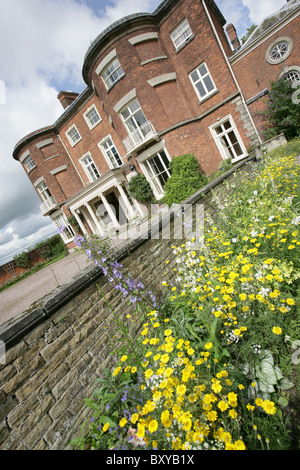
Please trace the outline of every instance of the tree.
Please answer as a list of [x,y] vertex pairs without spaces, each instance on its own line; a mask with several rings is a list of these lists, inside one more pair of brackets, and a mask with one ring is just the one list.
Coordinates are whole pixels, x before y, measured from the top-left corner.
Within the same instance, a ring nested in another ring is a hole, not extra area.
[[255,29],[256,29],[257,25],[254,24],[252,25],[248,28],[247,27],[247,31],[246,33],[241,39],[241,41],[242,45],[243,45]]
[[146,205],[150,204],[153,197],[153,194],[152,189],[150,185],[145,176],[141,174],[137,174],[130,179],[129,186],[129,192],[131,196],[139,202],[140,202]]
[[284,77],[274,82],[271,82],[266,111],[262,113],[265,121],[264,132],[264,138],[267,139],[274,137],[280,133],[284,133],[287,140],[290,140],[300,134],[300,106],[298,100],[294,97],[300,93],[296,91],[300,86],[300,82],[292,82]]

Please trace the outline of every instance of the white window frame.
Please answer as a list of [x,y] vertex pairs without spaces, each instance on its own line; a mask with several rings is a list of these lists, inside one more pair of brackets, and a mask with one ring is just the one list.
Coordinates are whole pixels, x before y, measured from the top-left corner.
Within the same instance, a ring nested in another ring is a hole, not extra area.
[[[117,57],[114,57],[105,67],[101,72],[101,76],[107,90],[110,90],[125,74],[123,69]],[[117,71],[117,77],[113,79],[113,74],[116,73]],[[111,69],[110,71],[108,70]]]
[[[101,177],[101,174],[98,169],[94,161],[90,152],[88,152],[82,156],[79,160],[90,182],[94,182],[95,181]],[[87,163],[83,160],[87,160],[85,159],[89,159],[91,160]]]
[[284,76],[285,80],[286,80],[292,83],[299,83],[300,85],[300,73],[298,70],[292,69],[291,70],[285,73]]
[[[278,38],[270,44],[266,52],[266,59],[269,64],[275,64],[275,65],[284,61],[288,58],[292,51],[293,47],[293,42],[291,38],[287,37],[282,37]],[[288,45],[286,52],[282,53],[283,52],[279,49],[279,45],[281,44],[284,43]],[[277,58],[272,57],[272,51],[276,47],[279,55]]]
[[[115,145],[111,135],[109,134],[98,143],[98,147],[99,147],[107,162],[110,169],[113,169],[118,168],[123,165],[124,162],[123,162],[122,158]],[[118,162],[115,155],[120,159],[121,164],[118,164]],[[110,148],[105,148],[105,144],[108,144]],[[107,141],[111,141],[111,145],[109,145]],[[114,148],[115,152],[113,150]]]
[[[78,130],[76,125],[74,124],[71,126],[70,126],[66,133],[66,135],[72,147],[74,147],[82,138]],[[78,140],[77,138],[75,142],[70,135],[70,134],[74,129],[78,135]]]
[[[189,24],[188,20],[185,18],[171,31],[170,36],[173,42],[176,51],[182,48],[185,43],[193,36],[193,33]],[[179,40],[179,43],[176,42]]]
[[[202,62],[201,64],[196,67],[193,71],[189,73],[189,78],[200,101],[200,102],[206,100],[206,99],[217,91],[217,89],[211,75],[207,66],[205,62]],[[202,87],[205,92],[205,93],[202,97],[197,86],[197,85],[200,81]],[[209,91],[206,82],[204,80],[208,78],[213,86],[213,89]],[[191,75],[197,73],[198,78],[195,82],[193,79]],[[200,71],[201,67],[205,67],[206,71],[203,75]]]
[[[147,132],[147,128],[143,133],[143,130],[148,121],[141,107],[137,98],[135,98],[129,102],[124,106],[120,112],[122,119],[126,129],[127,129],[128,135],[133,137],[134,140],[138,139],[138,141],[143,141],[145,137],[144,132]],[[136,110],[132,111],[130,107],[135,101],[139,107]],[[144,121],[140,124],[136,117],[139,112]],[[126,118],[123,116],[124,110],[128,110],[129,114]],[[136,135],[136,139],[132,136]]]
[[[102,119],[95,105],[93,105],[89,107],[84,114],[84,117],[87,123],[90,130],[94,129],[102,120]],[[95,111],[97,117],[98,117],[97,121],[93,123],[89,117],[89,114],[93,111]]]
[[[221,155],[224,160],[231,158],[227,153],[225,148],[221,141],[221,137],[233,131],[240,147],[242,152],[242,154],[235,157],[231,159],[231,163],[234,163],[246,157],[248,154],[245,146],[233,119],[231,115],[227,115],[227,116],[219,120],[215,123],[209,127],[211,133]],[[230,122],[231,127],[220,134],[216,134],[216,128],[221,125],[228,121]],[[235,155],[237,153],[233,147],[232,141],[230,148]]]
[[150,165],[149,161],[157,156],[158,156],[163,166],[165,167],[165,171],[168,175],[168,179],[171,175],[170,170],[165,165],[160,154],[163,151],[170,163],[171,159],[170,156],[165,146],[158,145],[154,150],[154,147],[150,155],[148,154],[142,161],[138,160],[142,170],[142,171],[149,183],[153,191],[154,196],[157,200],[161,199],[164,195],[164,190],[162,185],[158,177],[158,175],[153,172],[153,169]]
[[36,166],[31,156],[29,154],[23,161],[23,163],[28,173],[30,173]]
[[36,187],[41,197],[42,201],[46,202],[49,201],[52,197],[51,193],[46,184],[45,181],[41,181]]
[[65,214],[62,212],[61,214],[57,215],[52,219],[55,225],[59,228],[65,227],[65,230],[59,232],[61,237],[64,242],[64,243],[68,243],[72,241],[75,237],[76,235],[72,227],[69,223]]

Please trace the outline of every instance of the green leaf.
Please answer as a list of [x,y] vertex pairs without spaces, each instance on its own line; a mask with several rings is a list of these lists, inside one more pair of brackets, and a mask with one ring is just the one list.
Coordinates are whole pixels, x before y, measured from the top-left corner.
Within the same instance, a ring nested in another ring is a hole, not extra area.
[[280,381],[283,377],[283,376],[279,367],[275,366],[274,369],[276,375],[277,381]]
[[278,400],[278,405],[280,405],[282,407],[286,407],[288,404],[288,400],[284,397],[280,396]]
[[98,411],[98,406],[93,399],[88,398],[84,398],[83,400],[86,405],[90,408],[94,410]]
[[117,425],[117,423],[112,420],[111,419],[110,417],[106,416],[105,417],[104,415],[100,417],[100,421],[103,425],[104,424],[108,422],[111,428],[112,427],[116,427]]
[[286,378],[285,377],[280,381],[279,386],[279,388],[282,390],[287,390],[293,388],[295,384],[290,381]]
[[268,361],[262,361],[260,365],[255,367],[257,377],[260,379],[260,382],[264,382],[269,385],[275,385],[277,382],[277,380],[274,368]]
[[265,383],[267,382],[261,382],[259,379],[258,382],[259,390],[263,392],[267,392],[270,393],[275,392],[275,388],[270,384]]
[[271,364],[274,365],[274,360],[271,352],[267,350],[263,350],[261,354],[261,361],[267,361]]

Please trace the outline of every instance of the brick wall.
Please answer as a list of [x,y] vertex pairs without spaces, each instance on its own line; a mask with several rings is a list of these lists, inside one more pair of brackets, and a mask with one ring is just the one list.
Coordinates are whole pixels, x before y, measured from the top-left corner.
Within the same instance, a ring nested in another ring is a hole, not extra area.
[[29,267],[25,268],[21,267],[16,264],[15,260],[10,261],[10,262],[0,266],[0,285],[3,285],[7,281],[24,273],[28,269],[32,268],[38,263],[44,261],[44,259],[42,255],[42,251],[47,248],[47,244],[41,248],[28,252]]
[[[63,145],[55,133],[52,132],[46,136],[44,135],[38,136],[32,140],[26,148],[29,152],[36,166],[29,173],[25,170],[30,180],[33,185],[37,181],[42,177],[51,194],[59,204],[66,200],[68,194],[73,194],[78,191],[83,187],[82,183]],[[46,146],[42,143],[47,141],[49,142]]]
[[[57,450],[68,449],[68,444],[72,438],[78,436],[79,428],[89,412],[83,403],[83,398],[91,396],[96,387],[94,380],[101,375],[104,367],[113,368],[115,361],[107,336],[112,339],[117,329],[112,315],[98,291],[97,284],[103,289],[107,299],[115,310],[121,321],[126,321],[126,315],[131,312],[127,300],[106,281],[95,267],[89,267],[65,285],[57,289],[36,306],[0,327],[0,340],[5,342],[6,348],[5,364],[0,365],[0,449],[21,450]],[[117,258],[128,267],[133,275],[141,278],[147,287],[160,297],[162,287],[161,280],[169,280],[171,284],[175,274],[173,269],[175,263],[172,246],[178,242],[171,239],[147,239],[142,236],[135,241],[131,241],[116,253]],[[208,193],[204,201],[207,206],[212,208],[209,191],[213,187],[215,193],[222,192],[221,182],[232,175],[232,169],[189,199],[189,203],[204,202],[199,198],[202,192]],[[249,159],[237,165],[240,184],[244,175],[257,165]],[[131,328],[132,335],[137,333]]]
[[[279,76],[294,66],[299,67],[299,58],[300,38],[299,34],[300,20],[299,16],[270,36],[264,41],[260,43],[248,53],[245,53],[240,60],[234,60],[232,67],[244,95],[246,101],[251,99],[257,96],[265,90],[270,88],[270,82],[278,80]],[[271,64],[266,61],[266,53],[268,48],[272,43],[282,37],[289,37],[293,42],[293,46],[292,51],[288,57],[283,61],[277,64]],[[266,108],[266,102],[268,95],[265,96],[249,104],[249,108],[261,137],[264,125],[262,113]]]

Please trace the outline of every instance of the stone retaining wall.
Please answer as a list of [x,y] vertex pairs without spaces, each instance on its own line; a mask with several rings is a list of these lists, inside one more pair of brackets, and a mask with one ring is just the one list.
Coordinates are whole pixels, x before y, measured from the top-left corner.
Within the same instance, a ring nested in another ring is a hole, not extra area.
[[[121,321],[129,322],[126,316],[134,308],[128,306],[128,302],[101,274],[97,267],[89,267],[66,284],[56,289],[52,294],[17,318],[10,321],[0,327],[0,343],[6,347],[5,364],[0,365],[0,448],[14,450],[56,450],[69,449],[68,444],[72,438],[77,436],[81,425],[89,412],[83,402],[83,398],[92,396],[96,387],[95,379],[102,375],[104,367],[113,368],[116,359],[112,353],[112,347],[108,339],[112,339],[116,333],[116,325],[112,313],[99,293],[97,285],[102,289]],[[130,241],[116,252],[116,258],[129,268],[132,274],[141,278],[145,285],[159,297],[162,292],[162,279],[173,283],[175,274],[174,267],[175,262],[172,245],[178,244],[178,240],[157,238],[151,239],[144,234],[138,239]],[[190,203],[204,203],[213,211],[211,200],[211,189],[228,194],[221,183],[226,179],[234,178],[236,182],[241,182],[241,176],[256,168],[257,164],[250,157],[205,187],[186,201]],[[168,222],[168,217],[164,216],[156,222],[155,230],[151,233],[158,236],[164,224]],[[133,335],[137,334],[133,327],[134,323],[129,323]],[[170,218],[173,219],[175,212],[171,212]],[[206,193],[205,199],[200,197]]]

